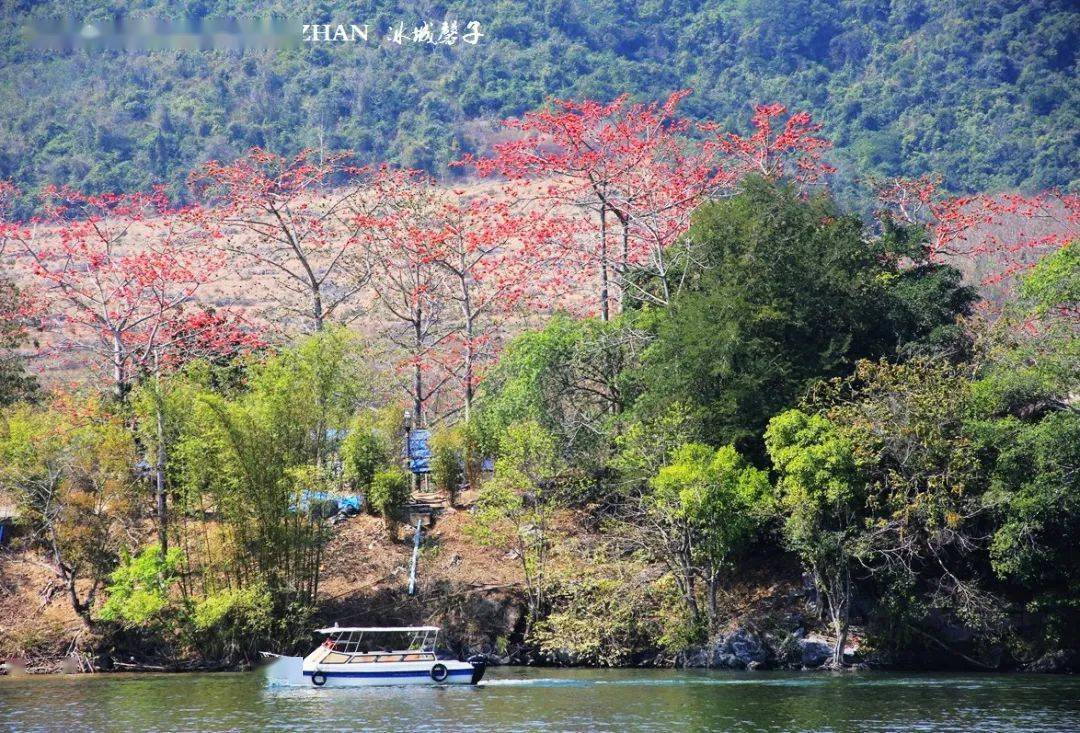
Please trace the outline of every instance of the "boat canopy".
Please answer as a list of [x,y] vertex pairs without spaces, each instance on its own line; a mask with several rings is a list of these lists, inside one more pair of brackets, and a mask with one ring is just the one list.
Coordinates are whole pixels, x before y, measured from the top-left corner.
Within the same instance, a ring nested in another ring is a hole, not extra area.
[[384,632],[388,633],[401,632],[435,632],[440,631],[440,627],[434,626],[400,627],[353,627],[335,626],[318,629],[316,633],[325,634],[329,634],[343,632]]

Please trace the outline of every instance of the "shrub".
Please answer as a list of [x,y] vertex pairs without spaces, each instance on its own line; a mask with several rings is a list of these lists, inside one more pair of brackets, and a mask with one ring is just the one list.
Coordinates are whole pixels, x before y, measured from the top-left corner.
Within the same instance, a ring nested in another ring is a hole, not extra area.
[[546,594],[546,616],[532,627],[528,639],[550,660],[558,663],[603,666],[619,666],[631,664],[645,656],[655,656],[657,638],[664,632],[664,624],[657,616],[657,610],[664,602],[664,590],[657,591],[646,579],[650,575],[648,558],[642,554],[626,555],[621,546],[603,544],[588,550],[586,546],[565,544],[555,551]]
[[128,628],[150,626],[161,620],[171,606],[169,592],[178,577],[183,558],[179,548],[171,548],[163,555],[157,544],[145,548],[139,555],[123,557],[120,565],[110,575],[110,581],[106,588],[107,598],[98,615],[101,620],[116,622]]
[[192,618],[196,646],[205,657],[232,663],[240,659],[251,659],[257,654],[259,645],[272,634],[274,623],[274,607],[272,595],[265,584],[260,583],[239,589],[230,589],[213,594],[200,601],[195,607]]
[[405,507],[410,499],[411,491],[409,476],[404,470],[395,467],[390,469],[376,472],[372,479],[369,491],[368,500],[370,506],[383,517],[387,524],[388,529],[392,530],[396,522],[401,519]]
[[457,504],[457,492],[466,479],[465,467],[466,457],[465,435],[459,427],[436,433],[432,441],[433,455],[432,466],[433,478],[436,488],[448,496],[452,507]]
[[354,420],[347,435],[342,444],[341,453],[345,477],[358,488],[365,489],[369,488],[376,473],[389,465],[391,451],[388,438],[372,424],[364,415]]

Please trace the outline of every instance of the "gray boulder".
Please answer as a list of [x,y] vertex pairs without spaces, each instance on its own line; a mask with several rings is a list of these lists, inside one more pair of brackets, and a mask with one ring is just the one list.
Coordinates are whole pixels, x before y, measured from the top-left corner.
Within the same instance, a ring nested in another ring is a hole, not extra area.
[[768,652],[764,644],[758,635],[746,629],[737,629],[729,634],[726,639],[725,651],[736,657],[744,667],[752,663],[764,664],[768,657]]
[[823,637],[813,636],[808,636],[797,641],[797,645],[801,656],[801,662],[804,667],[819,667],[830,659],[832,655],[832,645],[827,642]]
[[769,657],[769,651],[764,641],[754,632],[741,628],[718,637],[705,647],[689,650],[680,656],[677,666],[688,667],[726,669],[738,670],[750,668],[761,669],[766,665]]

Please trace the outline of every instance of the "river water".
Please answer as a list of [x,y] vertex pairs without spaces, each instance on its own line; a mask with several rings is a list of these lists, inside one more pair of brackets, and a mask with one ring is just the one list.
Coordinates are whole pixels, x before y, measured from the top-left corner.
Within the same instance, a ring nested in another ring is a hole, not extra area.
[[260,673],[149,675],[100,675],[0,678],[0,730],[23,731],[344,731],[367,730],[406,731],[831,731],[950,731],[977,732],[1080,731],[1080,678],[1026,675],[915,675],[884,673],[748,673],[654,670],[585,670],[494,668],[478,687],[325,689],[268,687]]

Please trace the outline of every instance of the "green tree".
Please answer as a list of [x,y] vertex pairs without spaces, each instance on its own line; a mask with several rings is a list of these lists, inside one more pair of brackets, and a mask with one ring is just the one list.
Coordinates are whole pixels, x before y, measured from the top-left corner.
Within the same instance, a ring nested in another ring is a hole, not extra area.
[[841,666],[848,628],[852,590],[852,567],[858,554],[859,521],[866,500],[853,445],[825,416],[807,414],[799,410],[789,410],[771,420],[765,435],[767,450],[780,477],[777,486],[778,499],[784,518],[784,534],[787,544],[801,559],[813,577],[818,591],[825,598],[835,637],[832,666]]
[[230,396],[204,391],[193,400],[169,463],[179,489],[202,507],[207,503],[215,509],[226,530],[225,542],[214,543],[205,537],[206,594],[215,593],[235,577],[241,586],[259,582],[265,585],[282,615],[291,604],[309,605],[317,595],[322,548],[329,534],[321,512],[305,511],[310,494],[338,486],[337,454],[353,415],[364,406],[372,393],[370,376],[363,364],[363,352],[356,338],[344,330],[329,328],[251,367],[246,389]]
[[98,398],[65,395],[42,407],[21,404],[8,408],[0,417],[0,488],[17,499],[35,542],[47,553],[51,566],[67,592],[72,607],[89,625],[97,594],[107,582],[135,520],[138,491],[132,476],[136,458],[134,441],[120,418],[110,412]]
[[382,516],[389,535],[392,539],[396,539],[398,523],[403,520],[403,513],[409,501],[411,494],[410,480],[408,474],[402,469],[396,466],[375,472],[368,493],[368,501],[371,508]]
[[368,490],[376,473],[389,467],[394,456],[394,445],[403,440],[404,430],[400,423],[400,411],[397,405],[391,405],[380,411],[364,411],[358,414],[349,425],[348,432],[341,445],[341,456],[345,478],[361,490]]
[[1021,281],[1019,292],[1022,297],[1026,299],[1036,314],[1042,316],[1055,312],[1075,319],[1080,317],[1080,244],[1073,241],[1056,252],[1042,259]]
[[607,451],[606,438],[615,415],[622,409],[623,399],[618,381],[625,362],[624,342],[627,336],[618,324],[591,319],[575,320],[564,314],[556,314],[540,330],[523,333],[508,345],[498,363],[488,373],[478,391],[476,416],[470,422],[470,432],[480,451],[489,456],[502,455],[502,441],[510,425],[522,421],[533,421],[557,438],[578,463],[596,465]]
[[791,405],[819,379],[847,374],[859,358],[878,358],[916,349],[917,343],[948,341],[942,331],[971,305],[973,292],[960,286],[957,271],[927,264],[911,268],[904,260],[916,250],[917,238],[897,229],[882,237],[872,237],[858,218],[841,214],[832,200],[821,194],[807,199],[786,185],[750,178],[735,198],[705,204],[697,211],[687,237],[695,242],[702,262],[684,275],[691,281],[668,310],[644,320],[655,338],[642,354],[642,364],[633,382],[641,391],[631,412],[643,415],[662,412],[674,400],[692,407],[702,417],[702,439],[717,444],[733,443],[756,459],[761,458],[761,435],[769,418]]
[[[1080,634],[1073,620],[1080,608],[1080,559],[1074,539],[1080,528],[1080,419],[1074,397],[1080,390],[1080,344],[1075,327],[1077,295],[1075,243],[1042,260],[1020,283],[1021,300],[1014,312],[1001,320],[990,337],[972,392],[969,429],[991,468],[986,502],[995,519],[989,553],[993,571],[1028,610],[1044,621],[1040,638],[1033,638],[1032,654],[1077,647]],[[1035,329],[1016,327],[1034,319]]]
[[456,506],[459,490],[467,481],[469,457],[469,445],[467,439],[466,426],[460,425],[437,431],[432,438],[432,478],[437,489],[447,495],[451,506]]
[[106,600],[97,615],[103,620],[116,622],[129,627],[146,627],[163,621],[162,615],[170,608],[171,595],[181,570],[181,551],[175,547],[163,553],[159,545],[151,545],[135,555],[124,554],[118,567],[110,574],[106,592]]
[[496,462],[494,476],[484,484],[479,493],[471,531],[474,537],[485,544],[509,546],[516,554],[521,565],[528,598],[528,626],[539,620],[545,607],[551,544],[550,520],[557,506],[559,495],[557,481],[564,464],[557,451],[554,437],[536,422],[524,421],[511,424],[501,440],[502,454]]
[[[662,562],[673,576],[692,617],[698,620],[707,618],[711,631],[718,626],[718,595],[730,561],[747,544],[758,527],[770,514],[771,489],[766,472],[751,467],[731,445],[715,449],[703,444],[689,443],[675,450],[669,462],[650,480],[646,491],[631,502],[631,513],[620,530]],[[703,613],[697,591],[698,579],[705,581],[706,599]]]
[[967,422],[970,397],[970,370],[939,361],[916,360],[900,364],[860,362],[852,376],[821,385],[804,403],[804,409],[786,412],[770,421],[765,440],[779,478],[778,491],[785,523],[785,538],[814,577],[826,601],[837,640],[832,664],[840,665],[852,595],[857,581],[877,599],[888,643],[910,634],[957,653],[927,630],[933,615],[946,615],[992,639],[1004,626],[1000,599],[987,591],[977,564],[985,515],[986,468]]

